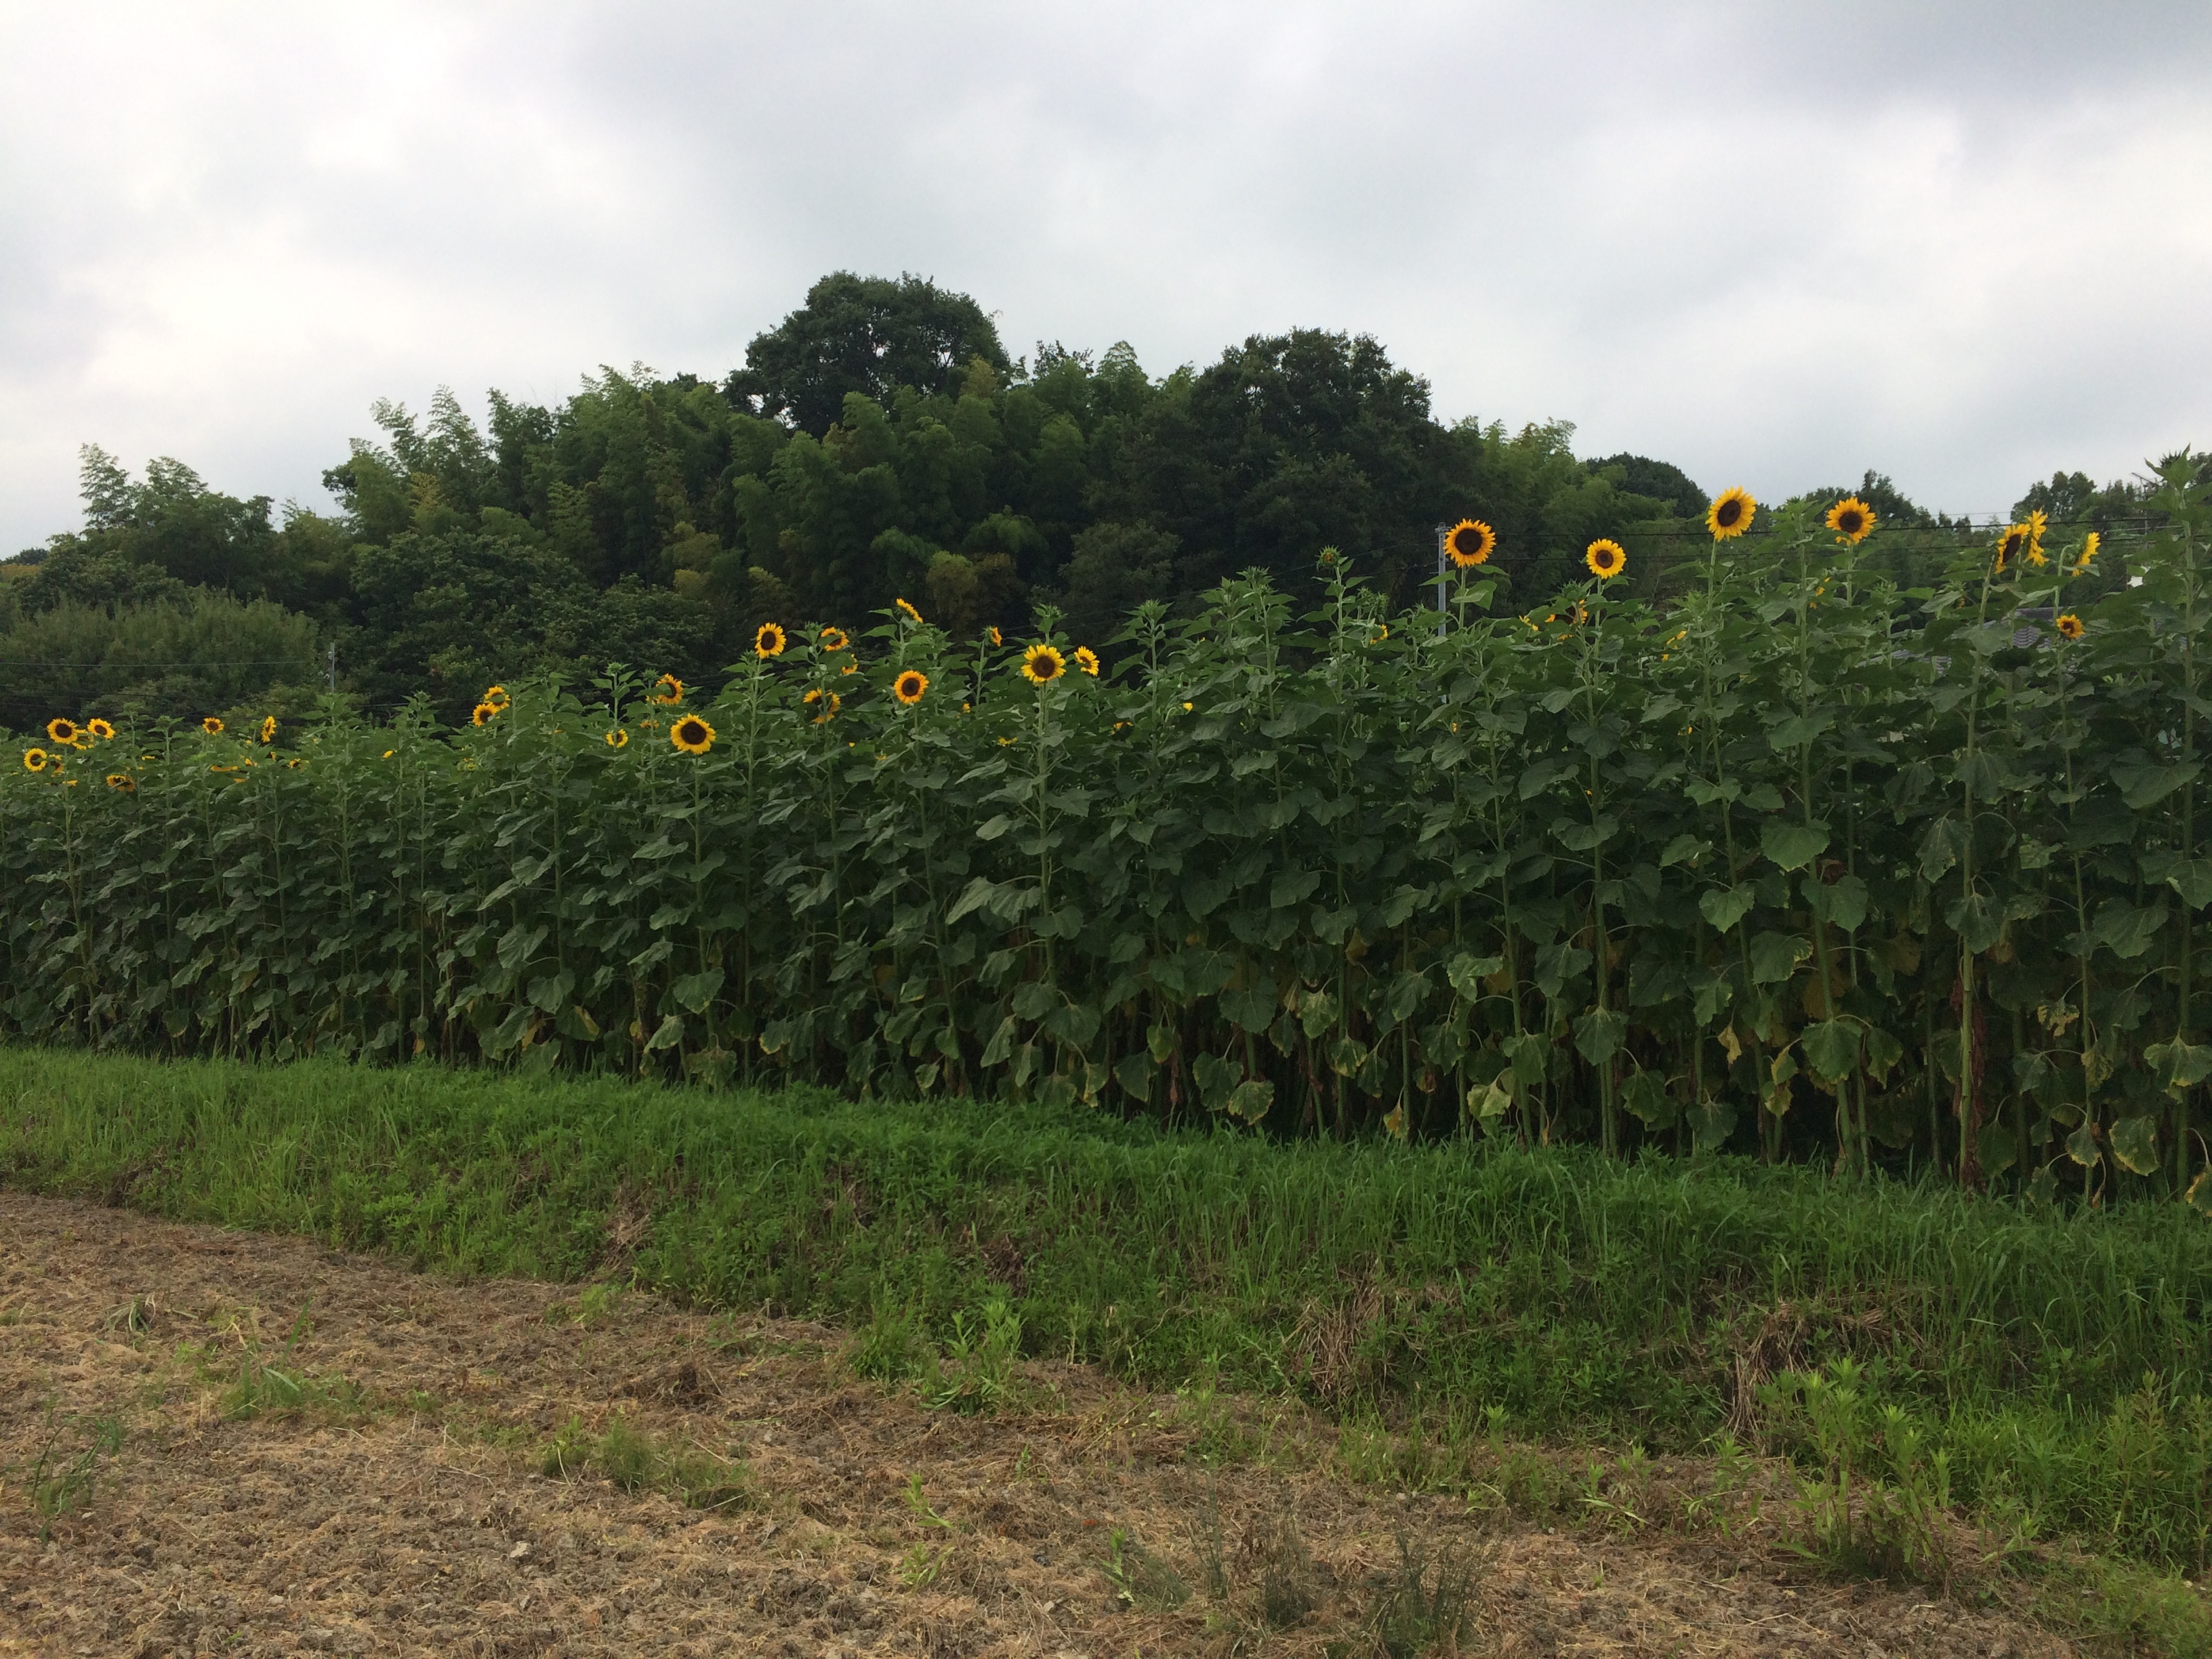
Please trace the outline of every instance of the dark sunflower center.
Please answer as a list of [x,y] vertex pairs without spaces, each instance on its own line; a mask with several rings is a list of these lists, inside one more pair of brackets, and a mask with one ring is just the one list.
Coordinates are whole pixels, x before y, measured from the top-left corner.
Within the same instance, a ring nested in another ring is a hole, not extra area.
[[1721,502],[1717,513],[1717,522],[1723,527],[1732,527],[1741,518],[1742,510],[1741,501],[1733,499]]
[[1855,535],[1859,532],[1863,523],[1863,516],[1856,511],[1847,510],[1839,515],[1838,526],[1844,533]]

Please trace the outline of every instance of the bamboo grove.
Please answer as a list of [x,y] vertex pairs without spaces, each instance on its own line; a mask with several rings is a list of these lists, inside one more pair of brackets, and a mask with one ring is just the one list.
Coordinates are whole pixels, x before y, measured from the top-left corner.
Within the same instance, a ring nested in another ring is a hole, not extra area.
[[870,628],[769,626],[714,696],[614,667],[590,686],[496,688],[459,732],[416,707],[383,726],[331,706],[301,730],[110,732],[59,720],[0,787],[6,1027],[27,1037],[179,1053],[358,1054],[725,1081],[816,1080],[860,1093],[1033,1096],[1176,1121],[1231,1120],[1281,1134],[1498,1135],[1939,1171],[1966,1183],[2090,1200],[2179,1194],[2212,1209],[2196,1094],[2212,1068],[2198,963],[2212,866],[2195,814],[2209,696],[2199,653],[2212,476],[2197,457],[2169,463],[2153,506],[2163,526],[2124,549],[2130,581],[2073,612],[2068,587],[2110,550],[2027,523],[1965,555],[1940,590],[1901,592],[1859,562],[1871,514],[1793,505],[1755,538],[1740,491],[1715,503],[1711,543],[1657,600],[1628,598],[1612,544],[1593,544],[1587,580],[1532,605],[1483,567],[1495,539],[1480,525],[1455,532],[1445,610],[1387,615],[1346,560],[1325,552],[1306,611],[1257,576],[1225,582],[1190,617],[1140,607],[1105,672],[1043,611],[1035,638],[950,639],[903,599]]

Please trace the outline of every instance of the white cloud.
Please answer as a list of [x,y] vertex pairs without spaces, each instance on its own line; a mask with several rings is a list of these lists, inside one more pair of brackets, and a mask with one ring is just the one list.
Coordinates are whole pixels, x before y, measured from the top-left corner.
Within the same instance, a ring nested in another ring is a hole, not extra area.
[[1991,511],[2057,465],[2113,476],[2179,442],[2211,443],[2212,228],[2197,205],[2212,149],[2212,96],[2200,86],[2212,20],[2201,8],[1994,7],[1135,5],[1095,10],[884,4],[732,11],[724,7],[0,8],[0,548],[76,523],[76,445],[180,456],[225,489],[322,501],[318,479],[382,394],[420,405],[437,383],[552,400],[602,362],[721,374],[828,269],[927,272],[998,310],[1007,343],[1132,342],[1155,372],[1294,323],[1370,331],[1433,383],[1441,416],[1577,420],[1583,447],[1671,458],[1710,488],[1740,480],[1768,495],[1881,468],[1931,506]]

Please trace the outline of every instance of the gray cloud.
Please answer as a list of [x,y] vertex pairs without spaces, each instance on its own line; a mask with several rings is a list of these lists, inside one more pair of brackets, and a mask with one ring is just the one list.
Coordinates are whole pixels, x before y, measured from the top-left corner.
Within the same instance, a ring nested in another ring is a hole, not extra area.
[[738,10],[722,6],[0,9],[0,548],[76,523],[76,445],[185,458],[222,488],[327,504],[317,482],[381,394],[421,404],[439,382],[550,400],[601,362],[720,374],[827,269],[927,272],[995,307],[1008,343],[1132,343],[1156,373],[1255,331],[1306,324],[1371,331],[1432,383],[1442,417],[1577,420],[1583,449],[1664,455],[1704,483],[1779,494],[1880,467],[1932,506],[1990,511],[2058,465],[2115,477],[2181,441],[2212,442],[2212,236],[2202,182],[2212,161],[2212,14],[2201,6],[1127,5],[1109,9],[878,4]]

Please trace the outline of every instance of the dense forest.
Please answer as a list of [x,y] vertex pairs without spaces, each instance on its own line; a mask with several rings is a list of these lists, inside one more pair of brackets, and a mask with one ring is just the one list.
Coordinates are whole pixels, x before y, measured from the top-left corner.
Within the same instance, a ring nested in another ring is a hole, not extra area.
[[[96,446],[83,450],[84,526],[0,566],[0,725],[21,732],[57,714],[192,719],[212,711],[302,712],[331,682],[378,714],[422,694],[446,720],[462,720],[484,684],[550,668],[581,685],[611,661],[717,684],[763,621],[859,623],[905,596],[958,637],[1056,607],[1069,634],[1107,650],[1135,603],[1158,597],[1186,611],[1226,576],[1257,569],[1293,597],[1310,588],[1318,550],[1340,547],[1398,604],[1433,573],[1438,523],[1472,515],[1496,526],[1505,604],[1531,604],[1571,578],[1593,538],[1624,543],[1643,590],[1659,591],[1705,539],[1705,490],[1671,464],[1632,454],[1578,459],[1569,423],[1439,422],[1426,384],[1370,338],[1310,329],[1243,340],[1210,366],[1151,377],[1125,343],[1096,355],[1052,344],[1012,359],[978,302],[921,279],[830,275],[722,380],[605,369],[557,409],[518,403],[494,390],[484,429],[442,388],[422,412],[380,401],[378,429],[323,475],[337,512],[221,495],[179,460],[155,459],[138,478]],[[1907,588],[1931,580],[1967,527],[1916,507],[1872,471],[1850,488],[1876,509],[1885,531],[1866,557]],[[2125,531],[2142,512],[2143,489],[2068,473],[2033,488],[2020,505],[2116,537],[2106,581],[2124,578]]]

